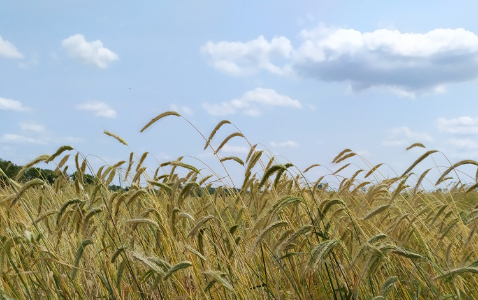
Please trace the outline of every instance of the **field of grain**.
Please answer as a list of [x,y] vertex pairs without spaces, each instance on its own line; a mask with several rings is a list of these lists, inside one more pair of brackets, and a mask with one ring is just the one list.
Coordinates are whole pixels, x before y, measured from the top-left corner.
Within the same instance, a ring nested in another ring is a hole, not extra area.
[[[307,172],[317,164],[301,171],[291,164],[280,164],[252,145],[248,157],[220,157],[218,151],[233,138],[246,138],[238,132],[227,137],[214,152],[224,168],[216,173],[227,173],[228,164],[244,165],[244,180],[241,186],[228,186],[219,175],[204,176],[198,167],[183,162],[182,158],[162,163],[152,170],[142,165],[148,153],[133,154],[116,164],[93,170],[83,155],[69,146],[62,147],[54,154],[41,156],[25,167],[24,171],[40,162],[48,162],[62,174],[52,185],[41,179],[22,182],[17,178],[8,178],[0,171],[0,299],[335,299],[478,299],[478,239],[476,234],[478,214],[477,186],[457,181],[444,190],[424,190],[421,185],[430,170],[420,174],[413,173],[417,165],[432,158],[436,151],[423,149],[423,154],[400,176],[387,179],[380,173],[382,165],[371,165],[349,149],[342,151],[333,161],[337,168],[333,175],[340,179],[340,187],[331,189],[322,178],[307,180]],[[449,165],[437,182],[443,182],[464,165],[478,165],[476,161],[467,160]],[[355,158],[367,166],[346,179],[340,175]],[[126,189],[112,190],[107,188],[118,175],[128,183]],[[73,181],[63,170],[67,161],[75,162],[77,174]],[[231,126],[229,121],[221,121],[204,143],[206,148],[222,126]],[[167,111],[149,122],[143,131],[160,119],[180,115]],[[111,132],[104,133],[126,145],[126,141]],[[94,178],[93,183],[86,183],[85,176]],[[413,144],[411,148],[424,148],[423,144]]]

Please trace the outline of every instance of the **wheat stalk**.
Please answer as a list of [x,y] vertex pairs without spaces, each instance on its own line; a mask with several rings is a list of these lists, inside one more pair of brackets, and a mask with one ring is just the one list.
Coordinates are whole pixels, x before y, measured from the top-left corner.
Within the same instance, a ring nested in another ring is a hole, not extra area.
[[337,164],[347,159],[356,155],[356,153],[349,153],[347,154],[346,154],[339,158],[335,160],[336,165]]
[[343,155],[348,152],[350,152],[353,150],[346,148],[348,149],[345,149],[338,154],[332,161],[332,163],[336,163],[337,160]]
[[218,147],[215,151],[214,154],[217,154],[224,146],[229,140],[235,137],[243,137],[244,139],[244,135],[243,134],[239,132],[235,132],[226,137],[223,141]]
[[220,271],[208,270],[201,273],[203,273],[204,274],[212,278],[213,278],[213,283],[215,282],[219,282],[222,286],[229,290],[229,291],[234,292],[234,290],[231,284],[225,280],[224,276],[228,274],[225,273]]
[[137,226],[141,224],[145,224],[150,225],[158,229],[160,229],[160,227],[158,223],[150,219],[130,219],[132,220],[127,220],[126,219],[125,224],[131,225],[133,230],[136,229]]
[[68,145],[64,145],[66,146],[61,146],[55,153],[46,160],[45,159],[45,163],[48,163],[52,161],[57,157],[63,153],[65,151],[70,151],[74,148]]
[[206,150],[210,143],[212,139],[220,128],[224,125],[227,124],[231,124],[231,122],[227,120],[222,120],[222,121],[218,123],[211,133],[208,139],[207,140],[206,144],[204,148],[204,150]]
[[172,165],[174,167],[179,166],[188,169],[197,173],[199,173],[199,170],[193,166],[188,164],[186,164],[178,160],[174,161],[171,161],[163,163],[159,166],[163,167],[168,165]]
[[381,206],[380,206],[375,209],[362,218],[362,220],[366,220],[371,218],[376,215],[377,215],[382,212],[386,210],[391,207],[391,204],[386,204]]
[[406,148],[406,150],[409,150],[416,147],[427,148],[421,143],[415,143]]
[[104,134],[106,135],[114,138],[119,142],[124,145],[128,146],[128,143],[122,138],[117,135],[110,132],[106,130],[104,130]]
[[261,231],[255,240],[253,245],[251,249],[251,253],[254,253],[258,245],[262,240],[265,236],[267,234],[276,228],[283,226],[285,226],[289,224],[287,221],[277,221],[271,224]]
[[42,155],[36,158],[21,168],[15,178],[16,181],[18,181],[25,172],[26,171],[33,166],[43,161],[47,161],[50,157],[50,155],[44,154],[46,155]]
[[163,280],[166,280],[175,273],[180,270],[193,266],[193,264],[189,261],[183,261],[171,267],[166,273],[163,278]]
[[141,157],[137,165],[136,170],[136,171],[140,171],[138,170],[142,167],[141,166],[146,158],[146,156],[150,153],[148,152],[144,152]]
[[437,181],[435,185],[437,185],[443,181],[445,180],[446,176],[447,175],[453,170],[458,167],[462,165],[468,164],[472,164],[473,165],[478,166],[478,162],[477,162],[473,160],[463,160],[461,161],[456,163],[446,170],[440,177]]
[[210,215],[202,217],[199,221],[198,219],[197,223],[194,226],[189,233],[187,237],[190,238],[196,236],[197,233],[202,226],[210,220],[215,219],[215,217],[211,215]]
[[453,277],[457,275],[461,275],[465,273],[471,273],[478,274],[478,268],[474,267],[463,267],[461,268],[453,269],[440,275],[433,278],[433,280],[441,279],[445,279],[451,277]]
[[235,156],[227,156],[229,157],[224,157],[219,160],[222,162],[229,160],[233,160],[240,164],[244,166],[244,162],[239,158]]
[[438,152],[437,150],[432,150],[428,151],[421,156],[400,176],[402,177],[406,175],[409,172],[417,165],[427,157],[432,154]]
[[335,175],[337,174],[341,171],[348,167],[349,165],[350,167],[350,163],[349,163],[345,165],[340,168],[331,175]]
[[14,206],[16,203],[21,197],[25,192],[27,190],[35,186],[45,185],[43,184],[45,183],[41,180],[37,178],[36,178],[34,179],[33,179],[24,184],[18,191],[15,196],[14,196],[10,205],[10,207]]
[[79,262],[81,258],[83,255],[84,250],[86,247],[87,246],[93,243],[90,239],[85,239],[81,244],[77,252],[77,255],[76,255],[74,264],[75,268],[73,269],[72,278],[74,279],[76,276],[78,270]]
[[308,172],[309,170],[315,167],[317,167],[321,165],[319,164],[314,164],[306,168],[303,172],[304,173]]
[[363,177],[365,178],[369,177],[372,174],[382,165],[384,164],[382,163],[376,165]]
[[157,116],[148,122],[140,131],[141,133],[143,132],[153,124],[159,120],[165,117],[173,115],[178,117],[182,116],[180,114],[174,111],[167,111]]

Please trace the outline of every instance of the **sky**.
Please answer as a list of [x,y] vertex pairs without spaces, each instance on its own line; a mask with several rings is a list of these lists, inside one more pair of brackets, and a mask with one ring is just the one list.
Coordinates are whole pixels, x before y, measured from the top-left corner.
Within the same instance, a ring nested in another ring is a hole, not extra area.
[[[427,150],[440,150],[413,170],[418,174],[430,167],[437,177],[447,166],[463,159],[478,159],[478,26],[476,1],[397,1],[221,1],[211,0],[143,1],[139,4],[126,1],[0,1],[0,158],[22,165],[43,154],[53,154],[61,145],[70,145],[87,157],[93,169],[127,159],[130,152],[150,152],[145,162],[153,171],[160,163],[186,156],[182,160],[198,167],[205,176],[213,171],[220,176],[227,175],[211,149],[204,150],[205,139],[220,120],[229,120],[233,125],[223,125],[211,143],[215,147],[238,128],[248,140],[236,136],[218,153],[218,157],[237,156],[245,160],[251,144],[276,157],[279,163],[292,162],[300,171],[315,163],[322,165],[306,173],[311,182],[324,175],[336,186],[341,179],[330,175],[344,164],[332,164],[333,157],[348,147],[359,155],[347,161],[353,164],[342,172],[347,175],[382,162],[386,164],[380,170],[386,178],[400,174]],[[240,185],[243,168],[232,160],[224,163],[232,176],[233,184]],[[170,110],[178,111],[183,118],[172,116],[162,119],[140,134],[141,128],[157,115]],[[104,133],[105,129],[129,142],[126,147]],[[466,171],[472,178],[461,175],[461,180],[474,179],[475,168]],[[426,148],[404,149],[416,142],[424,144]]]

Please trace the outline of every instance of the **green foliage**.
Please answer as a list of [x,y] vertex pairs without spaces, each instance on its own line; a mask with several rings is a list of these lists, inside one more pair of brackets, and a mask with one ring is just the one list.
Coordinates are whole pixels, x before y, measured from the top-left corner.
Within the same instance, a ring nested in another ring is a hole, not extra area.
[[[94,177],[91,175],[87,174],[83,174],[83,184],[86,185],[91,185],[95,183],[95,177]],[[73,181],[76,180],[76,179],[78,175],[76,170],[70,177]]]
[[[56,179],[60,176],[60,172],[54,172],[53,170],[37,168],[36,167],[32,167],[25,172],[20,178],[19,182],[26,182],[36,178],[41,179],[49,184],[53,184]],[[0,167],[9,178],[15,178],[20,170],[21,170],[22,166],[18,166],[10,161],[7,161],[0,159]],[[2,180],[0,177],[0,185],[6,185],[6,182],[4,178]]]

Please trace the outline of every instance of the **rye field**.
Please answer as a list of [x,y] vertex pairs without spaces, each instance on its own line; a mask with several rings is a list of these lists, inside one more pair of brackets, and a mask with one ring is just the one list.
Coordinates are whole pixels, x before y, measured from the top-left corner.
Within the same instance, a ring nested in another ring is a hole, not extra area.
[[[478,166],[474,160],[452,161],[446,169],[432,168],[420,173],[414,173],[418,165],[438,154],[418,143],[409,146],[424,151],[406,171],[390,179],[381,174],[384,164],[374,165],[347,148],[332,159],[336,168],[320,178],[309,178],[307,174],[316,164],[301,171],[291,163],[283,164],[251,143],[247,157],[221,157],[219,150],[232,139],[248,139],[239,131],[218,142],[214,136],[225,126],[234,127],[229,121],[221,121],[209,135],[204,135],[205,148],[211,148],[223,168],[215,170],[183,158],[159,163],[154,170],[143,165],[148,153],[132,153],[125,160],[93,170],[85,156],[70,146],[63,146],[51,155],[43,155],[23,167],[13,179],[0,169],[0,299],[334,299],[478,299],[478,200],[476,174],[467,174],[474,182],[451,181],[451,175],[466,176],[459,171],[465,165]],[[59,176],[51,183],[42,177],[22,181],[22,174],[40,162],[48,162]],[[228,167],[232,164],[243,165],[244,175],[239,187],[228,185]],[[432,184],[448,184],[446,188],[429,190],[422,187],[433,172],[441,175]],[[162,118],[180,117],[176,112],[165,112],[149,122],[141,132]],[[126,184],[123,188],[111,189],[110,184],[119,176]],[[69,162],[76,166],[74,178],[67,175],[65,165]],[[339,179],[340,185],[330,187],[326,182],[331,177]],[[127,146],[121,137],[106,131],[108,136]],[[352,168],[351,176],[340,175]],[[220,146],[212,148],[211,140]]]

